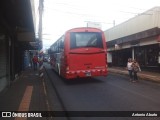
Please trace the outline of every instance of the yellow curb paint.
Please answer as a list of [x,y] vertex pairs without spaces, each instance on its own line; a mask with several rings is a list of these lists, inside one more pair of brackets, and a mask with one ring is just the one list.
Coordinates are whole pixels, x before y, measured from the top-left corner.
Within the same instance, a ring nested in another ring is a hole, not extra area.
[[[33,86],[27,86],[26,90],[25,91],[24,95],[21,101],[18,111],[29,111],[29,108],[31,100],[33,90]],[[16,117],[15,120],[27,120],[27,117],[22,117],[24,118],[18,117]]]

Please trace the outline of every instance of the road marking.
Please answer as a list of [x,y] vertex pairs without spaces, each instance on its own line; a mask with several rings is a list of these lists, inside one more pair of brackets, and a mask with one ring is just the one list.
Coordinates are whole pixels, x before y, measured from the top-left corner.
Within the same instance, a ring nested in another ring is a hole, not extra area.
[[44,79],[42,79],[43,87],[45,97],[46,107],[47,105],[47,110],[50,111],[49,102],[47,98],[47,92],[45,83]]
[[[29,111],[30,101],[31,103],[31,98],[33,90],[33,86],[27,86],[26,90],[25,91],[24,95],[21,101],[18,111]],[[18,117],[14,119],[17,120],[27,120],[27,118],[23,117],[24,118]]]

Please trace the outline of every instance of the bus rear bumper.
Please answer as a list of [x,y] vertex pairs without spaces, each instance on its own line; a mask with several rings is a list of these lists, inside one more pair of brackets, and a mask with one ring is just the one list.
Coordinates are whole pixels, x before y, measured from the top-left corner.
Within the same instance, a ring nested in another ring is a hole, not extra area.
[[103,76],[107,76],[108,72],[106,69],[103,69],[99,70],[87,70],[73,71],[67,71],[65,77],[67,79],[82,78],[88,77]]

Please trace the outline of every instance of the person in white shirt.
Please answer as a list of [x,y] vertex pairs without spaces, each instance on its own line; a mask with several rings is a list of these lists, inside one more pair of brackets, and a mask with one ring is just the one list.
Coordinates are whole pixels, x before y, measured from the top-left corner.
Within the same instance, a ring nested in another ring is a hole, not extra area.
[[131,58],[129,58],[127,64],[127,69],[129,74],[130,80],[131,82],[133,78],[132,72],[133,73],[132,63],[133,63]]

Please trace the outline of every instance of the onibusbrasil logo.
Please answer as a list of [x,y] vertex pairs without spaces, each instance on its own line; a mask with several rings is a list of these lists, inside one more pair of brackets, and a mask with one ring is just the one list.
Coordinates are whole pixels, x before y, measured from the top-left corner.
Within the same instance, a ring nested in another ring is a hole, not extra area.
[[42,114],[39,112],[2,112],[1,115],[1,117],[42,117]]

